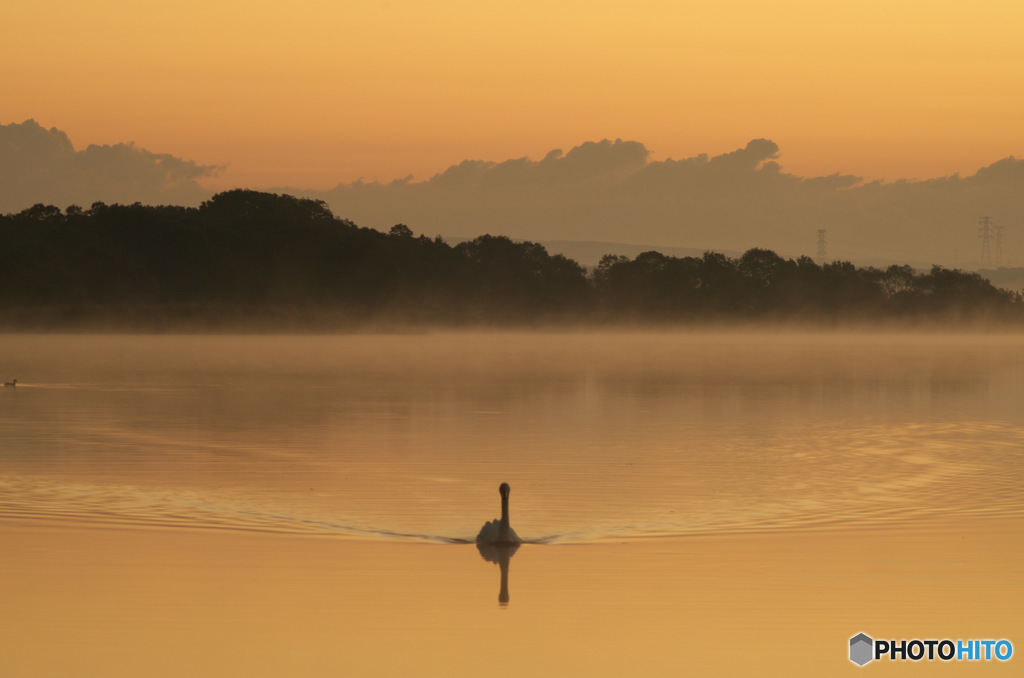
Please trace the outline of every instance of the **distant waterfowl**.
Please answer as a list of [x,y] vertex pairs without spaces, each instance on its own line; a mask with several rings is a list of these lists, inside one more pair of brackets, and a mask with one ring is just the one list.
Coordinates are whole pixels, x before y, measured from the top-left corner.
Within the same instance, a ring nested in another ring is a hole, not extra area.
[[19,380],[15,379],[13,381],[9,382],[5,382],[4,385],[6,387],[16,387],[17,381]]
[[509,513],[509,502],[510,486],[506,483],[502,483],[499,488],[501,499],[501,518],[489,521],[483,525],[476,539],[477,545],[511,546],[520,544],[521,540],[510,526]]

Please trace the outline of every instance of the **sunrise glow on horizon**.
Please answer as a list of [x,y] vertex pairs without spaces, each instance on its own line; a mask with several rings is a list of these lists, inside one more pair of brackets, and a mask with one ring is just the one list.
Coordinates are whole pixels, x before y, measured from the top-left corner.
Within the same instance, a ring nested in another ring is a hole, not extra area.
[[770,3],[741,0],[705,4],[649,1],[630,6],[607,2],[408,2],[182,2],[154,6],[119,0],[84,3],[44,0],[5,9],[6,34],[0,52],[5,64],[0,124],[31,119],[66,132],[76,145],[127,143],[226,169],[205,185],[325,188],[358,179],[388,181],[412,174],[419,181],[465,159],[542,158],[548,151],[606,138],[640,140],[658,160],[728,152],[762,136],[779,143],[784,171],[808,177],[847,172],[869,179],[927,178],[974,171],[1003,157],[1024,154],[1024,48],[1017,33],[1024,22],[1024,6],[1016,2],[870,2],[840,6],[797,0]]

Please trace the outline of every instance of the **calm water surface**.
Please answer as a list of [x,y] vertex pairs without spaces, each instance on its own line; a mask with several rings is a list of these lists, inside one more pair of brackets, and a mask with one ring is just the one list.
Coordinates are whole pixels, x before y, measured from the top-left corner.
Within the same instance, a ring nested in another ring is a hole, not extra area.
[[[325,337],[0,336],[0,377],[20,383],[0,393],[0,675],[27,678],[439,676],[829,676],[858,671],[904,676],[909,668],[896,662],[859,669],[848,660],[848,639],[861,630],[880,638],[1007,638],[1024,649],[1024,464],[1024,339],[1016,336],[768,333],[460,334]],[[512,523],[528,543],[513,554],[460,545],[499,512],[498,484],[512,484]],[[1011,675],[1020,660],[930,668]]]
[[771,333],[690,333],[576,334],[445,333],[416,335],[283,337],[187,336],[0,336],[0,371],[20,384],[0,393],[0,517],[157,526],[206,527],[427,541],[471,540],[483,521],[498,514],[497,484],[511,483],[513,525],[524,539],[553,543],[667,535],[792,530],[806,527],[899,524],[942,515],[1024,515],[1024,340],[1019,336]]

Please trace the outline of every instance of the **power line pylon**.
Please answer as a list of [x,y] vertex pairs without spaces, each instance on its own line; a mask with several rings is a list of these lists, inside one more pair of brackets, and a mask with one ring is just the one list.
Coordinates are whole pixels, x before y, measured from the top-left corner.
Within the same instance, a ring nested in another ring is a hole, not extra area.
[[979,219],[980,226],[979,231],[982,242],[981,265],[984,267],[992,267],[992,259],[990,242],[992,238],[992,233],[993,229],[990,217],[984,216]]
[[826,229],[817,229],[817,257],[819,261],[823,263],[826,257]]

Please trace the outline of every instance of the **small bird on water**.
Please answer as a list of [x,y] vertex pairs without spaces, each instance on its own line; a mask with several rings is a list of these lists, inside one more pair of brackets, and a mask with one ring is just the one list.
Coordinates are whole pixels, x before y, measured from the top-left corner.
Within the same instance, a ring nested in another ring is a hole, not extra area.
[[476,539],[476,543],[480,545],[509,546],[521,544],[521,540],[511,527],[509,519],[509,502],[510,486],[506,483],[502,483],[499,488],[501,499],[501,518],[489,521],[483,525]]
[[17,381],[19,380],[15,379],[13,381],[9,382],[5,382],[4,385],[6,387],[16,387]]

